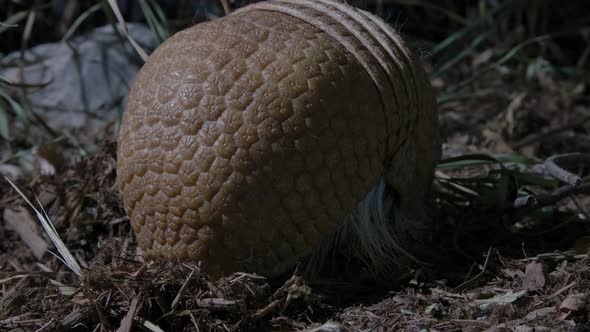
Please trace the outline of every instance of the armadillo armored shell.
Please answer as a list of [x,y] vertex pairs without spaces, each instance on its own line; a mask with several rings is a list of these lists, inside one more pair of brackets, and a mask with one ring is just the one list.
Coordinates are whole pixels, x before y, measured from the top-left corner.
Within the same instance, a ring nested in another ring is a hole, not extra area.
[[250,5],[228,16],[180,31],[155,50],[138,74],[131,89],[120,132],[118,151],[118,186],[140,246],[149,258],[201,261],[204,270],[212,274],[249,271],[273,276],[292,266],[338,227],[383,175],[408,204],[422,197],[430,185],[434,164],[439,155],[436,112],[433,93],[421,66],[394,30],[377,17],[334,0],[276,0]]

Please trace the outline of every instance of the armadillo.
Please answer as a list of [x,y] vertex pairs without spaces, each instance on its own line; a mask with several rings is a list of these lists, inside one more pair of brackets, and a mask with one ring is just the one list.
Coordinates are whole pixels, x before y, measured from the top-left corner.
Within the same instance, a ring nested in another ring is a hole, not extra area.
[[173,35],[152,53],[136,77],[129,93],[118,140],[118,186],[139,245],[147,256],[157,259],[199,261],[204,271],[216,275],[239,271],[255,272],[269,276],[280,274],[310,253],[339,228],[353,210],[381,180],[399,193],[401,213],[417,210],[429,189],[440,152],[435,97],[422,65],[397,32],[378,17],[335,0],[273,0],[247,6],[224,17],[196,25]]

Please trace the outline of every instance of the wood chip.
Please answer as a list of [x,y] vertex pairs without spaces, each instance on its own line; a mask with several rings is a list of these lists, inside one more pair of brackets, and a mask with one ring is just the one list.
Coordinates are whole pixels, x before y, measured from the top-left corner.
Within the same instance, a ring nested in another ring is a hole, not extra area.
[[555,313],[556,311],[554,307],[547,307],[539,309],[538,309],[531,312],[525,317],[525,320],[531,321],[536,320],[549,315],[550,314]]
[[230,311],[239,308],[239,304],[237,301],[222,299],[224,298],[207,298],[205,299],[200,299],[196,300],[196,305],[201,308],[204,308],[213,310]]
[[563,320],[569,317],[571,313],[576,312],[584,308],[586,303],[588,299],[588,294],[580,293],[575,293],[577,294],[572,294],[567,297],[562,303],[559,308],[560,312],[561,312],[560,317]]
[[523,285],[524,288],[528,290],[542,290],[546,285],[548,278],[546,271],[547,270],[544,264],[536,262],[531,262],[526,266],[525,271],[525,275]]
[[37,221],[33,219],[29,212],[24,207],[19,207],[14,209],[5,209],[3,217],[7,225],[11,230],[15,231],[30,249],[37,260],[41,260],[49,247],[49,245],[44,238],[40,235]]
[[132,324],[135,317],[138,306],[139,298],[139,296],[136,296],[132,301],[128,312],[125,317],[121,320],[121,324],[117,331],[118,332],[130,332],[131,330]]

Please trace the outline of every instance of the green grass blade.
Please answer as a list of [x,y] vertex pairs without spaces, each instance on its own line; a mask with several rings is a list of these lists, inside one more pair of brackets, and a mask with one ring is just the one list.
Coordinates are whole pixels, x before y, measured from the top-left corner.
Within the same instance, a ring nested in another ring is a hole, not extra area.
[[450,158],[440,161],[438,165],[437,164],[437,169],[444,170],[462,168],[469,166],[478,166],[487,164],[492,163],[499,164],[503,169],[504,167],[503,162],[501,157],[496,158],[488,155],[482,154],[469,154],[456,157]]
[[161,34],[162,32],[162,38],[165,40],[169,38],[170,34],[165,24],[169,21],[168,20],[164,12],[157,1],[153,0],[150,0],[151,6],[160,23],[160,25],[162,29]]
[[[165,21],[165,16],[164,21],[160,21],[158,17],[157,17],[149,3],[145,0],[140,0],[139,3],[143,13],[152,32],[156,37],[159,44],[166,40],[169,36],[168,32],[165,26],[164,27]],[[160,14],[163,15],[163,13]]]
[[477,80],[485,73],[489,71],[502,65],[511,59],[517,54],[525,47],[531,44],[543,41],[549,39],[552,35],[545,35],[541,36],[535,37],[518,44],[510,50],[499,59],[495,61],[491,64],[482,69],[476,71],[473,75],[450,87],[436,99],[438,103],[442,103],[452,99],[456,92],[468,85]]
[[18,103],[12,98],[7,94],[4,91],[0,90],[0,96],[7,100],[10,105],[15,113],[17,117],[23,124],[25,128],[27,131],[30,125],[29,119],[25,111],[19,103]]
[[431,79],[439,76],[468,56],[472,54],[475,49],[491,35],[492,31],[488,31],[474,39],[471,43],[469,47],[465,48],[464,50],[448,61],[445,62],[440,66],[434,69],[430,75]]
[[459,40],[485,23],[490,18],[497,14],[499,14],[509,7],[511,1],[505,1],[499,6],[493,10],[488,12],[486,15],[481,17],[474,21],[469,25],[462,29],[452,34],[433,48],[431,51],[432,56],[436,55],[441,52],[447,48],[455,42]]
[[490,171],[490,175],[495,174],[499,174],[512,176],[518,181],[519,185],[537,185],[542,187],[553,188],[557,187],[559,184],[558,180],[548,176],[526,173],[518,171],[506,169],[504,170],[496,170]]
[[8,141],[10,137],[10,134],[8,126],[8,118],[6,110],[2,107],[0,105],[0,136],[6,140]]
[[0,25],[0,34],[10,29],[15,27],[16,24],[28,17],[28,10],[24,10],[24,11],[17,12],[11,16],[4,20],[2,25]]
[[88,9],[76,18],[76,19],[64,35],[62,39],[62,42],[67,41],[75,32],[82,23],[89,17],[94,13],[102,8],[104,3],[103,2],[99,2]]

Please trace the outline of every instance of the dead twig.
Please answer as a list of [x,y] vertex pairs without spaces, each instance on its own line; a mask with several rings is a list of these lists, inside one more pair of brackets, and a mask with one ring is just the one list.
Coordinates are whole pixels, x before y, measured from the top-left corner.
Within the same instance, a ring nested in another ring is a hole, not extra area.
[[567,197],[578,194],[586,194],[590,193],[590,182],[584,182],[581,177],[566,170],[565,167],[572,167],[573,165],[590,164],[590,155],[581,153],[569,153],[550,156],[544,163],[544,167],[550,175],[559,180],[568,184],[556,189],[551,192],[534,195],[529,195],[520,197],[514,200],[513,204],[513,208],[518,209],[535,209],[553,204]]
[[568,165],[585,163],[586,164],[590,163],[590,155],[586,154],[578,153],[569,153],[567,154],[563,154],[555,155],[550,157],[545,161],[544,165],[548,172],[555,178],[574,186],[579,186],[582,182],[582,178],[564,169],[564,167],[560,167],[557,163]]
[[575,186],[573,185],[567,185],[559,188],[549,193],[545,193],[536,195],[523,196],[515,200],[512,206],[517,209],[536,209],[550,205],[551,205],[571,195],[582,194],[590,194],[590,182]]

